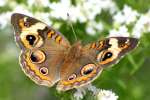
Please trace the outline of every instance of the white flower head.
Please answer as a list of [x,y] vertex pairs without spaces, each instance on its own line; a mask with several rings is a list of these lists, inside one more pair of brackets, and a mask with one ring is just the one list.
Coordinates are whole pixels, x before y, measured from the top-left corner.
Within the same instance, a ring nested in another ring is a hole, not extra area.
[[[74,22],[78,21],[77,20],[82,23],[86,22],[90,20],[95,20],[95,17],[99,14],[101,13],[102,9],[106,10],[110,10],[110,12],[113,12],[117,10],[113,10],[116,9],[116,7],[115,3],[111,0],[85,0],[77,1],[76,5],[72,5],[70,1],[68,0],[61,0],[61,1],[56,3],[56,2],[51,3],[51,5],[49,2],[49,7],[51,10],[51,15],[56,18],[59,19],[67,20],[67,13],[69,13],[71,17],[70,20]],[[113,9],[111,8],[115,8]]]
[[93,92],[94,95],[98,94],[96,93],[101,89],[99,89],[93,85],[91,84],[90,83],[87,87],[88,90],[92,92]]
[[0,28],[2,28],[2,29],[6,27],[9,23],[10,21],[10,17],[12,13],[11,12],[8,12],[0,14]]
[[129,35],[128,28],[125,26],[120,26],[118,30],[114,29],[110,30],[109,35],[109,37],[119,36],[124,37],[129,37],[130,33]]
[[67,18],[67,13],[69,13],[70,15],[71,4],[69,0],[63,0],[65,1],[61,0],[59,3],[55,3],[55,2],[50,4],[49,6],[51,10],[52,8],[51,15],[51,16],[58,19],[62,18],[63,20],[67,20],[68,16]]
[[97,31],[98,32],[100,33],[103,29],[103,24],[100,22],[92,21],[92,20],[88,22],[86,28],[86,30],[87,34],[91,35],[95,35]]
[[81,88],[77,88],[77,90],[74,94],[74,98],[77,100],[82,100],[84,96],[86,93],[85,89],[82,87]]
[[27,9],[25,6],[26,5],[17,5],[13,10],[12,12],[15,13],[22,13],[29,16],[33,16],[33,14],[29,11]]
[[93,93],[93,98],[95,98],[97,100],[117,100],[118,98],[118,96],[116,94],[109,90],[104,90],[97,88],[94,86],[90,84],[89,84],[85,86],[77,89],[77,90],[74,94],[75,100],[82,100],[87,91],[85,90],[87,90]]
[[97,95],[97,100],[117,100],[118,98],[118,96],[116,94],[109,90],[100,90]]
[[87,34],[91,35],[95,35],[96,32],[94,28],[92,27],[87,27],[86,30]]
[[37,0],[27,0],[27,4],[30,6],[32,6],[35,2]]
[[49,4],[50,3],[49,0],[27,0],[27,3],[30,7],[34,5],[35,4],[45,7],[47,7]]
[[150,14],[148,11],[148,13],[143,15],[142,13],[139,19],[136,23],[134,27],[132,32],[135,37],[139,38],[142,34],[143,33],[150,32]]
[[127,5],[125,5],[122,11],[119,11],[113,18],[115,23],[119,23],[120,24],[124,23],[127,24],[127,25],[132,23],[136,21],[138,16],[139,16],[138,12],[134,10],[130,7]]
[[5,6],[7,2],[7,0],[0,0],[0,7],[3,6]]
[[52,25],[52,21],[50,19],[50,13],[42,12],[37,12],[33,15],[38,17],[35,18],[40,19],[45,23],[49,25]]

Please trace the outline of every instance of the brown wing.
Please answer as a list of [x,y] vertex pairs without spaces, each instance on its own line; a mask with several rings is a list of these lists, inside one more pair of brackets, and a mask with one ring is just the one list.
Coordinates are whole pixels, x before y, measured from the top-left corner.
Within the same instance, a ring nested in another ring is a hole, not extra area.
[[108,66],[117,62],[118,59],[137,46],[138,41],[139,40],[135,38],[121,37],[112,37],[104,40],[99,41],[91,44],[85,45],[87,46],[82,47],[80,43],[78,45],[78,43],[71,47],[70,51],[66,57],[64,63],[61,68],[60,79],[59,83],[58,81],[57,89],[63,91],[65,91],[73,88],[77,88],[84,85],[89,83],[95,79],[100,74],[104,67]]
[[[85,55],[85,52],[90,53],[92,53],[93,52],[88,51],[84,51],[83,48],[82,48],[80,43],[75,43],[77,44],[73,45],[69,51],[67,56],[66,56],[63,64],[60,71],[60,80],[57,85],[57,90],[62,91],[64,91],[69,90],[73,88],[77,88],[89,83],[95,79],[101,72],[102,71],[102,67],[93,61],[95,60],[94,56],[92,57],[87,56],[89,55]],[[94,54],[94,51],[93,53]]]
[[13,26],[15,31],[15,35],[16,41],[21,49],[20,63],[21,63],[23,71],[24,71],[26,75],[30,77],[32,80],[38,84],[42,85],[51,86],[59,80],[59,70],[62,63],[64,59],[65,55],[65,53],[70,46],[69,42],[64,38],[62,34],[61,34],[55,30],[48,26],[44,23],[38,20],[28,16],[22,14],[14,13],[11,18],[11,22]]
[[68,48],[70,45],[69,41],[66,39],[65,38],[61,33],[55,30],[51,27],[40,21],[31,17],[21,14],[17,13],[16,13],[14,13],[11,18],[11,22],[14,28],[15,32],[15,37],[16,41],[19,45],[21,49],[31,49],[37,47],[41,47],[44,43],[44,42],[48,40],[52,40],[64,47]]
[[[120,58],[130,51],[134,49],[137,45],[138,44],[138,40],[137,38],[125,37],[111,37],[109,38],[104,39],[106,40],[101,40],[97,42],[95,42],[91,44],[86,45],[85,48],[85,49],[89,50],[88,49],[94,52],[95,52],[95,61],[99,63],[101,66],[106,67],[115,63],[120,59],[118,58]],[[92,56],[94,55],[91,53],[87,53],[87,55]]]

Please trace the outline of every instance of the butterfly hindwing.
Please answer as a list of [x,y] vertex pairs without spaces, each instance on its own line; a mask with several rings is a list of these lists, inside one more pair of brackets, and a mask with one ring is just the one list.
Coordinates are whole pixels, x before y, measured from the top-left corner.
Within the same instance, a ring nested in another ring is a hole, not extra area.
[[85,85],[91,82],[102,72],[102,68],[99,64],[94,61],[94,56],[92,57],[87,56],[89,55],[85,55],[85,53],[89,53],[91,51],[84,51],[81,44],[80,43],[80,42],[76,43],[70,48],[70,49],[67,56],[66,56],[63,64],[60,71],[60,80],[57,85],[57,90],[64,91],[69,90],[73,88],[77,88]]

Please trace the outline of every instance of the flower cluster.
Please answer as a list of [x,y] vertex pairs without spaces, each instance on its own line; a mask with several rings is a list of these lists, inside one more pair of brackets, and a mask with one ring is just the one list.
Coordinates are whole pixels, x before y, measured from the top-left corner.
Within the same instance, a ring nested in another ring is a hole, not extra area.
[[[123,9],[123,10],[117,12],[113,17],[113,22],[114,28],[109,31],[110,32],[109,36],[132,36],[138,38],[140,38],[143,32],[144,33],[150,32],[150,9],[147,13],[143,14],[138,13],[136,10],[134,10],[130,7],[126,5],[125,5]],[[128,28],[130,26],[131,28],[130,32]]]
[[[50,25],[52,25],[53,21],[52,19],[54,18],[59,20],[60,19],[67,21],[68,19],[67,13],[69,13],[70,17],[70,21],[74,23],[78,22],[82,23],[86,23],[86,25],[85,29],[87,34],[94,35],[101,32],[105,29],[105,25],[100,21],[95,21],[96,17],[101,14],[102,10],[107,11],[112,15],[113,21],[113,28],[109,30],[109,36],[117,36],[115,35],[124,36],[128,36],[132,35],[136,37],[140,37],[142,33],[145,33],[150,31],[149,27],[150,25],[150,20],[149,22],[150,15],[150,11],[144,14],[141,14],[135,10],[133,10],[130,6],[126,5],[124,7],[122,10],[119,10],[115,3],[111,0],[84,0],[76,1],[76,4],[72,4],[72,2],[68,0],[60,0],[60,2],[49,2],[49,0],[27,0],[27,5],[23,4],[18,4],[14,1],[8,0],[2,0],[0,6],[10,6],[12,9],[12,11],[5,12],[0,14],[1,19],[0,20],[0,28],[5,28],[8,24],[9,23],[11,14],[15,12],[22,13],[32,16],[36,16],[37,18],[41,19]],[[43,7],[47,7],[51,10],[47,11],[38,11],[38,10],[33,13],[32,10],[32,6]],[[132,31],[128,31],[128,26],[131,26],[132,24]],[[60,25],[61,27],[61,23],[56,23],[59,24],[57,28],[59,28]]]
[[116,94],[109,90],[100,90],[97,95],[97,100],[117,100],[118,99],[118,95],[117,97]]
[[[8,3],[11,8],[13,8],[12,11],[7,11],[9,12],[0,14],[1,20],[0,19],[1,28],[3,28],[9,23],[10,15],[14,12],[16,12],[26,14],[31,16],[35,16],[45,21],[47,22],[45,23],[50,23],[50,25],[52,24],[52,20],[50,20],[50,18],[61,19],[65,21],[67,21],[68,20],[67,13],[71,16],[70,19],[74,23],[78,21],[82,24],[82,23],[86,23],[86,29],[85,29],[87,33],[93,35],[94,33],[95,35],[97,31],[100,32],[104,29],[102,24],[100,20],[99,22],[94,21],[97,15],[101,14],[102,9],[103,10],[106,10],[110,12],[112,14],[117,11],[117,7],[113,1],[111,0],[86,0],[76,1],[76,5],[74,5],[68,0],[60,0],[60,2],[49,2],[49,0],[27,0],[27,4],[29,5],[21,4],[18,5],[16,2],[9,0],[4,0],[3,2],[3,6]],[[47,7],[51,10],[48,12],[39,12],[38,10],[33,13],[32,12],[32,6],[43,7]]]
[[99,89],[94,86],[90,84],[88,84],[88,85],[77,89],[77,90],[74,94],[75,99],[78,100],[82,100],[85,94],[86,94],[85,90],[86,92],[86,89],[92,92],[93,94],[93,99],[96,100],[117,100],[118,98],[118,96],[110,90],[107,90]]

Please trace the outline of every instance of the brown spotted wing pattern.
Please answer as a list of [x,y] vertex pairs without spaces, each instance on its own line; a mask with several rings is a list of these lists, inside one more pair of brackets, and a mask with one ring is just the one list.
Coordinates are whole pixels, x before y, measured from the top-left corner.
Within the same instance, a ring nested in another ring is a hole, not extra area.
[[104,68],[117,62],[120,57],[121,57],[136,47],[138,43],[138,39],[134,38],[124,37],[112,37],[85,45],[85,46],[79,41],[75,42],[72,46],[68,41],[63,35],[46,24],[38,20],[28,16],[22,14],[16,13],[14,14],[13,14],[11,18],[11,22],[14,28],[15,32],[15,38],[17,43],[21,49],[20,62],[21,65],[23,70],[27,76],[31,78],[34,82],[40,85],[44,85],[50,87],[57,83],[57,90],[65,91],[68,90],[82,86],[91,82],[92,81],[102,72],[103,68]]
[[63,62],[65,54],[67,50],[70,46],[69,42],[64,38],[64,36],[57,31],[52,28],[48,26],[44,23],[38,20],[28,16],[22,14],[14,13],[11,18],[11,22],[14,28],[15,32],[15,38],[17,43],[21,49],[20,62],[22,66],[22,68],[26,75],[30,77],[32,80],[38,84],[49,86],[51,86],[56,83],[59,79],[59,74],[60,66]]

